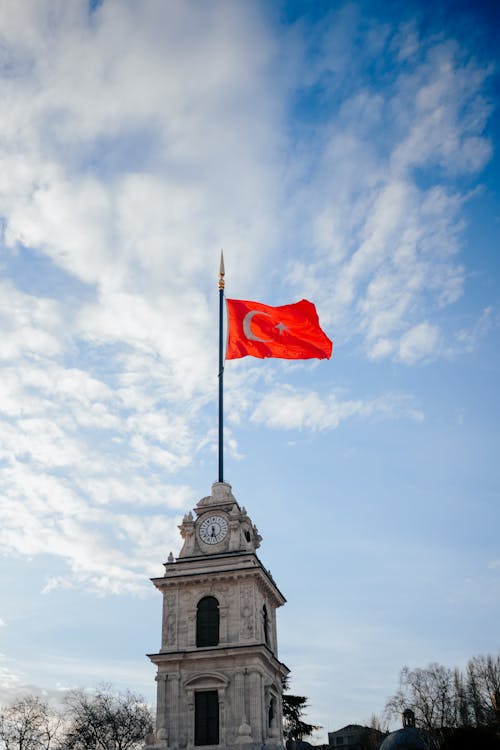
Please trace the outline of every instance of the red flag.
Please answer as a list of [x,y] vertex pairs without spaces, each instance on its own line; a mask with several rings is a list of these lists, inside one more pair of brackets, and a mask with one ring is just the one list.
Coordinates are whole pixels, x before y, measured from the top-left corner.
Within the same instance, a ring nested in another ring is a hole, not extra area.
[[274,307],[251,301],[227,299],[228,321],[228,339],[226,359],[234,359],[249,355],[260,358],[273,357],[288,359],[330,358],[333,344],[320,327],[315,305],[305,299],[293,304]]

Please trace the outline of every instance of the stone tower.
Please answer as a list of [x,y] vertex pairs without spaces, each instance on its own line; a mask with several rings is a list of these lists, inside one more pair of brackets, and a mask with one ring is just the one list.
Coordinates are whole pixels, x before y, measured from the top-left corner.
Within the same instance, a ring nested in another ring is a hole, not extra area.
[[157,704],[156,733],[146,741],[150,747],[178,750],[193,750],[197,747],[230,748],[241,750],[271,750],[283,747],[282,720],[282,679],[289,671],[277,658],[276,609],[286,601],[255,553],[262,540],[244,508],[239,506],[228,483],[218,482],[212,486],[211,495],[200,500],[193,511],[184,517],[180,530],[184,543],[178,558],[170,554],[163,577],[152,580],[163,596],[162,642],[159,653],[148,655],[157,668]]

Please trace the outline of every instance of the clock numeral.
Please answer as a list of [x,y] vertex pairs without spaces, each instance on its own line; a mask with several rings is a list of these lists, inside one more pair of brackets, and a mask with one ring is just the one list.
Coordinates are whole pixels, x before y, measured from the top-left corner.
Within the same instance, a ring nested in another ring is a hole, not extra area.
[[228,528],[227,520],[223,517],[214,515],[206,518],[201,524],[199,534],[202,541],[211,545],[216,544],[223,540],[227,534]]

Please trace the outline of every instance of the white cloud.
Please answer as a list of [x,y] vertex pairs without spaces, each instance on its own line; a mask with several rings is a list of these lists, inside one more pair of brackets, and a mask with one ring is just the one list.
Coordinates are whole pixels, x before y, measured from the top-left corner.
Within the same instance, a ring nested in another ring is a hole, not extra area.
[[5,698],[9,699],[13,691],[17,691],[22,689],[23,683],[20,675],[3,666],[0,666],[0,699],[3,703]]
[[[178,519],[156,514],[140,517],[133,513],[116,513],[93,505],[52,476],[30,476],[29,471],[23,466],[22,475],[23,495],[15,483],[9,497],[2,502],[0,544],[3,552],[15,552],[29,556],[50,554],[65,560],[72,574],[72,579],[99,593],[128,591],[142,594],[147,586],[147,576],[159,572],[154,562],[166,557],[169,547],[175,547],[178,535],[176,526]],[[68,577],[51,576],[46,585],[47,591],[59,586],[71,585]]]
[[45,356],[52,357],[57,356],[63,350],[62,333],[62,320],[60,304],[52,300],[23,293],[14,287],[10,281],[4,280],[0,282],[0,318],[2,325],[2,346],[0,350],[0,359],[6,362],[21,356],[41,357]]
[[150,289],[155,280],[161,289],[206,271],[206,254],[224,243],[239,261],[235,279],[256,266],[275,233],[272,208],[280,194],[273,166],[279,146],[279,128],[271,126],[279,112],[279,103],[273,96],[270,64],[273,53],[271,37],[250,4],[237,6],[222,0],[204,8],[191,2],[166,6],[154,1],[138,13],[133,3],[108,0],[89,21],[84,4],[67,2],[55,25],[51,3],[25,4],[21,15],[11,2],[3,9],[4,48],[17,62],[18,76],[0,83],[5,115],[0,121],[5,146],[0,154],[6,181],[0,183],[0,211],[6,218],[6,239],[10,246],[20,241],[42,249],[68,271],[107,290],[126,289],[146,280]]
[[372,346],[369,352],[369,356],[373,359],[383,359],[387,357],[393,353],[396,347],[395,342],[390,340],[386,338],[378,338]]
[[[231,295],[308,295],[317,302],[322,322],[339,339],[355,339],[369,358],[414,365],[447,352],[438,312],[461,297],[465,272],[456,258],[461,245],[463,195],[450,179],[479,171],[491,152],[482,130],[490,108],[481,94],[488,71],[464,59],[455,44],[419,40],[415,25],[402,29],[366,24],[353,5],[330,15],[310,66],[306,35],[300,24],[285,41],[259,4],[217,0],[213,3],[107,0],[91,15],[79,0],[7,0],[0,8],[0,98],[0,248],[5,279],[0,282],[1,349],[0,410],[2,549],[28,555],[51,554],[64,560],[65,569],[48,580],[45,590],[78,582],[104,592],[107,569],[112,569],[115,589],[138,590],[148,561],[176,533],[174,519],[159,523],[159,507],[173,515],[196,498],[176,477],[198,454],[215,449],[213,403],[217,388],[216,269],[220,245],[225,249]],[[251,415],[255,422],[286,429],[332,430],[351,417],[423,418],[408,399],[391,396],[345,400],[320,390],[298,391],[287,385],[294,368],[268,371],[248,365],[227,376],[228,421],[233,427]],[[337,96],[335,107],[319,106],[313,135],[286,119],[292,100],[320,89],[326,99]],[[391,68],[398,58],[406,61],[384,87],[374,86],[362,72],[371,54]],[[227,448],[235,459],[240,456],[234,433],[226,431]],[[361,32],[365,43],[354,68],[352,50]],[[475,335],[465,328],[456,337],[467,348]],[[436,171],[428,183],[419,177],[428,164]],[[351,86],[341,91],[347,70]]]
[[456,334],[457,345],[461,351],[470,352],[474,351],[478,347],[479,343],[492,329],[497,328],[500,324],[500,316],[492,306],[487,306],[482,311],[479,317],[470,327],[460,329]]
[[406,364],[413,364],[416,362],[427,359],[435,354],[440,341],[440,332],[437,327],[426,322],[415,326],[404,334],[399,342],[398,358]]
[[[322,126],[322,150],[308,174],[308,186],[294,207],[298,235],[306,234],[297,224],[310,222],[315,243],[313,254],[305,260],[292,259],[288,268],[288,281],[297,291],[317,300],[321,319],[335,331],[335,337],[345,340],[356,338],[370,358],[392,358],[410,365],[433,356],[445,355],[446,347],[438,346],[437,323],[428,321],[463,295],[465,272],[458,260],[464,226],[460,213],[467,195],[461,193],[455,176],[477,174],[491,156],[491,146],[482,132],[491,109],[482,92],[491,70],[467,59],[455,43],[434,39],[417,40],[415,25],[400,29],[392,38],[386,62],[392,73],[387,86],[372,88],[360,74],[360,83],[350,68],[350,95]],[[400,69],[392,67],[392,53],[412,61]],[[345,30],[349,37],[360,20],[352,14]],[[360,51],[359,64],[371,61],[369,49]],[[325,49],[323,65],[328,67],[331,50]],[[322,78],[324,68],[319,68],[317,82]]]
[[[104,589],[142,591],[148,570],[147,555],[134,535],[128,536],[138,510],[146,515],[139,521],[150,530],[149,560],[161,558],[166,543],[174,547],[177,534],[174,521],[167,519],[164,523],[147,508],[177,509],[192,501],[192,494],[187,487],[168,484],[162,474],[190,461],[191,439],[184,420],[161,409],[154,411],[155,398],[150,399],[143,413],[122,401],[109,385],[80,370],[65,368],[50,362],[43,367],[24,363],[3,369],[0,429],[3,461],[0,545],[3,551],[27,555],[50,554],[65,560],[77,580],[95,590]],[[128,506],[129,511],[116,518],[102,510],[106,505]],[[126,556],[116,553],[123,538],[129,539],[130,551]],[[47,585],[47,590],[67,583],[67,576],[55,577]],[[105,577],[112,569],[114,581]],[[162,445],[173,445],[173,450],[162,449]]]
[[369,418],[377,416],[385,418],[408,418],[422,422],[423,414],[412,406],[408,398],[397,396],[386,396],[366,401],[358,400],[341,400],[334,394],[323,397],[313,391],[298,391],[286,386],[264,396],[257,405],[250,419],[256,423],[279,429],[299,429],[322,430],[336,429],[342,422],[353,417]]
[[407,135],[395,149],[392,156],[392,164],[396,170],[422,165],[431,161],[452,172],[460,173],[477,172],[491,156],[491,145],[480,133],[490,112],[490,107],[478,93],[489,71],[478,67],[474,62],[460,60],[460,53],[454,41],[430,45],[424,62],[409,73],[401,75],[398,84],[405,99],[414,97],[415,105],[410,111],[398,108],[397,115],[407,130]]

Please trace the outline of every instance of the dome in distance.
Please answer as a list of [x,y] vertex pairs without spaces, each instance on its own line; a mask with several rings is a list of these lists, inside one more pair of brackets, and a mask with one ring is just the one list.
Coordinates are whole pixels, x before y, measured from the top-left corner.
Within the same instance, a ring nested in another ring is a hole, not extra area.
[[379,750],[428,750],[429,746],[424,737],[422,732],[414,727],[405,727],[390,734],[382,743]]
[[380,750],[428,750],[429,746],[424,733],[415,727],[415,717],[414,712],[410,709],[405,709],[402,714],[403,728],[392,733],[381,743]]

